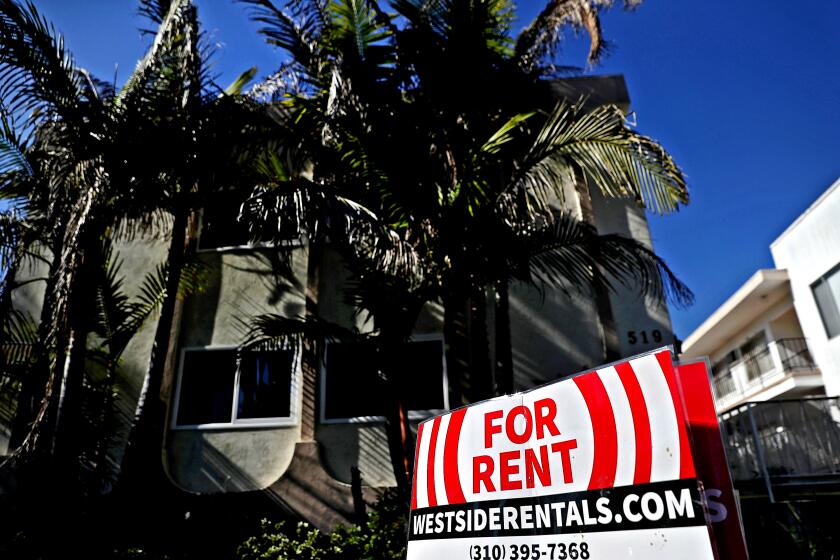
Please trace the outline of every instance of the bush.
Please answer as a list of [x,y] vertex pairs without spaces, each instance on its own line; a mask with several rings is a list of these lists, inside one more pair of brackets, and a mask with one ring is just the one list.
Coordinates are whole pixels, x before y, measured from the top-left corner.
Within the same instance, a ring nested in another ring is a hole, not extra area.
[[394,495],[389,493],[379,500],[364,525],[340,526],[330,533],[325,533],[303,522],[298,523],[293,531],[289,531],[285,523],[272,523],[263,519],[261,533],[248,539],[237,549],[237,555],[240,560],[399,560],[405,558],[406,536],[406,505]]

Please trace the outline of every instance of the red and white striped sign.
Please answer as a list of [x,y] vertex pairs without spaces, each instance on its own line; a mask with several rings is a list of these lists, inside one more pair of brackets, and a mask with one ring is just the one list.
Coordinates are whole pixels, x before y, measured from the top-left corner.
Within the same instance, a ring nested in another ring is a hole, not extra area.
[[[525,544],[544,548],[528,549],[543,560],[561,557],[558,546],[585,545],[590,556],[597,544],[614,555],[618,534],[629,533],[627,543],[640,537],[639,531],[671,531],[694,550],[686,551],[675,543],[664,547],[673,558],[712,558],[712,549],[702,512],[686,422],[670,352],[664,349],[521,393],[489,400],[425,421],[418,427],[408,559],[452,554],[454,547],[470,546],[469,558],[495,560],[494,551],[506,559],[509,548]],[[629,552],[636,558],[661,558],[642,549]],[[523,549],[509,554],[519,557]]]

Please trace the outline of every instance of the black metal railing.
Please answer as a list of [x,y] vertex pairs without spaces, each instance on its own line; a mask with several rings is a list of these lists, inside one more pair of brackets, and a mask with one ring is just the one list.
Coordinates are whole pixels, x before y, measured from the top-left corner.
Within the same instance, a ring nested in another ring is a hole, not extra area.
[[801,369],[815,369],[816,366],[808,348],[805,338],[785,338],[776,341],[782,365],[782,369],[786,371],[791,371]]
[[775,368],[775,364],[769,346],[765,346],[749,353],[743,360],[746,367],[748,381],[752,381],[761,377]]
[[733,480],[737,481],[764,480],[770,489],[772,483],[799,478],[835,476],[840,477],[840,397],[817,398],[773,401],[747,403],[721,416],[721,429]]
[[718,375],[714,380],[714,385],[715,395],[719,400],[737,392],[737,387],[733,377],[731,371],[726,371]]
[[[778,360],[774,355],[770,345],[760,347],[745,355],[739,360],[716,372],[714,382],[715,394],[720,399],[754,390],[757,387],[762,387],[769,383],[776,383],[775,376],[780,373],[794,373],[804,370],[815,370],[817,367],[812,358],[804,338],[786,338],[772,341],[778,351]],[[734,372],[738,367],[743,367],[744,377],[737,381]]]

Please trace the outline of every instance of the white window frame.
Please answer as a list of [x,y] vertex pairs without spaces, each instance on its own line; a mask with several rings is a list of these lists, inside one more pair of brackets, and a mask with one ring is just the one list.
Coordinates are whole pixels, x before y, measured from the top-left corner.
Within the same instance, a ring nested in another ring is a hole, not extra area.
[[304,241],[302,237],[296,240],[285,240],[278,242],[260,242],[255,244],[250,242],[242,245],[234,245],[218,247],[202,247],[201,243],[204,217],[204,207],[199,210],[198,223],[198,236],[196,247],[196,253],[219,253],[278,248],[296,248],[304,246]]
[[181,349],[170,426],[172,430],[231,430],[261,428],[288,427],[298,426],[300,419],[300,382],[302,378],[301,369],[301,348],[293,350],[292,368],[290,386],[290,415],[285,417],[250,418],[242,419],[237,419],[240,378],[240,369],[238,365],[234,374],[234,379],[232,395],[231,421],[181,425],[177,423],[181,394],[185,356],[187,352],[202,351],[230,351],[240,349],[235,345],[210,345],[206,346],[189,346]]
[[[342,424],[362,424],[381,423],[386,421],[386,417],[379,415],[350,417],[346,418],[326,418],[326,409],[327,357],[327,346],[331,344],[341,344],[341,341],[326,341],[323,357],[320,367],[320,408],[319,417],[320,423],[329,425]],[[408,418],[413,421],[421,420],[448,412],[450,407],[449,400],[449,390],[445,351],[445,342],[442,334],[437,333],[412,335],[408,342],[440,341],[442,348],[441,356],[442,370],[442,386],[444,409],[408,410]]]

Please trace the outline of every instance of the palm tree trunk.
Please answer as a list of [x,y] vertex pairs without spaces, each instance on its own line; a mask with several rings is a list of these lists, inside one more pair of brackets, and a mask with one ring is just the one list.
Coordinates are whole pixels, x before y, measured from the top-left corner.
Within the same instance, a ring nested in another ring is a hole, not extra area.
[[[27,402],[31,401],[34,396],[28,394],[34,392],[34,381],[32,377],[35,372],[33,370],[22,382],[17,406],[13,420],[9,445],[11,450],[16,448],[25,436],[23,432],[28,431],[27,427],[32,419],[32,415],[24,412],[33,410],[31,406],[27,406]],[[15,286],[19,263],[16,257],[6,270],[4,282],[5,284],[0,301],[0,316],[5,320],[9,317],[13,309],[12,300],[12,292]],[[0,345],[5,343],[5,328],[0,328]],[[6,368],[5,354],[0,354],[0,366]]]
[[[56,272],[59,266],[61,255],[61,242],[55,242],[51,248],[52,257],[47,277],[43,301],[39,318],[38,333],[38,355],[37,360],[29,376],[23,381],[16,411],[12,427],[12,431],[9,446],[15,449],[21,445],[29,434],[45,396],[47,386],[50,376],[50,343],[49,339],[51,328],[52,315],[57,277]],[[53,423],[46,421],[43,427],[50,433],[49,426]],[[52,439],[48,432],[46,440]]]
[[401,305],[394,305],[388,317],[378,317],[381,333],[378,339],[378,367],[384,374],[384,381],[386,432],[392,468],[400,497],[408,502],[410,496],[414,462],[414,443],[406,405],[407,383],[404,372],[404,356],[402,351],[405,343],[409,340],[423,304],[418,300],[408,299]]
[[444,296],[444,335],[447,351],[446,359],[447,373],[450,383],[450,406],[455,407],[486,399],[493,395],[493,380],[490,366],[489,347],[487,332],[487,306],[486,295],[483,288],[477,287],[466,289],[459,289],[451,286]]
[[120,486],[134,490],[165,482],[162,460],[162,449],[166,418],[166,406],[160,395],[167,358],[174,343],[173,327],[181,275],[187,256],[190,239],[188,233],[193,220],[189,207],[183,206],[175,210],[171,240],[167,255],[168,271],[166,294],[162,303],[155,333],[150,361],[135,411],[134,419],[130,430],[120,478]]
[[101,242],[99,238],[99,229],[90,223],[82,234],[82,252],[71,276],[67,305],[67,344],[57,347],[65,351],[64,359],[57,359],[54,370],[54,378],[62,380],[55,407],[55,430],[53,435],[52,450],[57,465],[62,469],[68,469],[64,474],[71,475],[75,470],[79,454],[79,440],[88,335],[91,329],[90,310],[95,297],[96,273],[101,265]]
[[493,376],[491,371],[490,350],[488,336],[487,309],[487,298],[485,290],[481,287],[475,286],[472,291],[469,301],[468,331],[469,355],[469,374],[471,379],[472,401],[476,402],[493,397],[494,392],[493,387]]
[[[403,401],[400,397],[397,383],[389,379],[385,381],[386,409],[386,433],[388,444],[389,454],[398,492],[401,498],[406,500],[410,494],[413,464],[413,445],[407,411]],[[386,377],[391,378],[390,373],[386,373]],[[392,367],[387,368],[393,372]]]
[[496,385],[496,395],[512,394],[514,389],[510,316],[509,299],[509,287],[508,280],[504,279],[496,283],[495,337]]
[[467,321],[467,298],[455,289],[451,289],[446,291],[443,297],[444,315],[444,340],[446,347],[446,361],[447,375],[449,382],[449,400],[451,408],[462,406],[469,403],[468,397],[471,393],[468,366],[469,360],[468,347],[466,343]]

